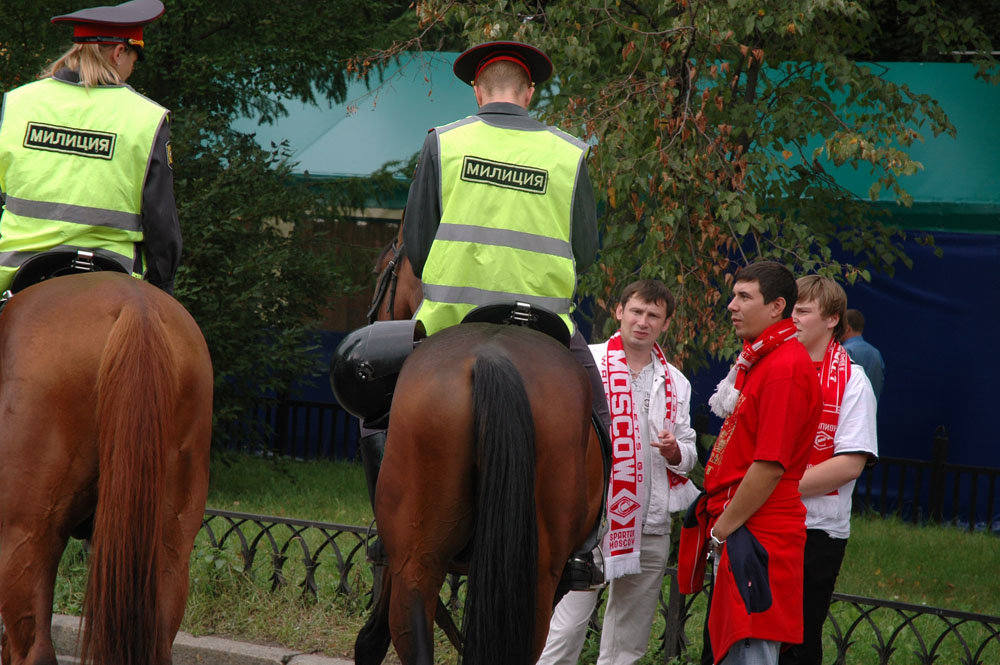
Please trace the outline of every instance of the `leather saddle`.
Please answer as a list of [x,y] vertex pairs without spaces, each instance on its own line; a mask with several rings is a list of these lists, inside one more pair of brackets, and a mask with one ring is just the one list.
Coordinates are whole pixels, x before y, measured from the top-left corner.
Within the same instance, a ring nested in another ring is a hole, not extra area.
[[23,263],[18,269],[8,290],[12,295],[36,283],[55,277],[71,274],[102,271],[114,271],[128,274],[127,270],[116,261],[85,250],[53,250],[34,255]]
[[571,335],[564,321],[556,314],[548,310],[522,302],[501,303],[479,306],[468,313],[463,319],[461,323],[468,323],[481,322],[505,325],[519,325],[528,327],[554,338],[564,346],[569,347]]
[[[425,335],[422,324],[414,320],[401,321],[379,321],[350,332],[337,347],[331,360],[330,377],[334,395],[340,405],[362,421],[364,428],[383,429],[387,424],[389,410],[398,375],[405,360]],[[523,303],[501,303],[478,307],[467,314],[461,323],[483,323],[524,325],[553,337],[568,348],[570,334],[563,320],[550,311]]]

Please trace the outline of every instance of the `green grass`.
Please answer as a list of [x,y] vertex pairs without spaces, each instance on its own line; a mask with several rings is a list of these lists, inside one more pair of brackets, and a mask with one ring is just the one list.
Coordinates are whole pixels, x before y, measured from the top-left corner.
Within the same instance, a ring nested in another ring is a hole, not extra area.
[[[344,657],[350,656],[355,636],[365,620],[365,598],[346,598],[335,593],[335,579],[322,568],[317,572],[318,600],[305,597],[294,583],[303,578],[293,551],[285,568],[290,585],[271,593],[268,564],[256,563],[251,577],[242,572],[242,561],[230,547],[223,552],[211,547],[203,531],[198,537],[192,559],[189,604],[182,629],[198,634],[210,634]],[[973,533],[950,527],[913,526],[897,520],[858,516],[852,521],[852,534],[837,587],[838,592],[1000,616],[1000,537],[984,533]],[[372,518],[361,465],[341,462],[298,462],[227,454],[213,459],[208,505],[213,508],[318,521],[367,526]],[[78,613],[84,588],[86,567],[75,540],[64,557],[57,587],[57,612]],[[698,599],[687,627],[692,643],[691,658],[699,654],[705,601]],[[858,634],[862,646],[851,647],[849,664],[874,662],[874,651],[863,646],[871,637]],[[891,662],[907,663],[918,646],[911,636],[898,644],[900,653]],[[438,635],[438,662],[455,663],[455,654]],[[580,663],[593,663],[596,659],[598,637],[589,638]],[[947,650],[937,662],[959,662],[960,647],[945,645]],[[367,565],[352,570],[354,582],[370,584]],[[920,619],[935,639],[941,630],[939,618]],[[991,646],[982,662],[1000,662],[1000,645]],[[848,623],[858,615],[848,607],[834,610]],[[662,656],[650,653],[641,662],[646,665],[662,661]],[[663,630],[662,619],[656,619],[652,647]]]
[[954,527],[917,526],[894,519],[883,519],[872,516],[855,516],[842,570],[837,586],[839,592],[1000,616],[1000,578],[996,573],[1000,568],[1000,536],[983,532],[972,532]]

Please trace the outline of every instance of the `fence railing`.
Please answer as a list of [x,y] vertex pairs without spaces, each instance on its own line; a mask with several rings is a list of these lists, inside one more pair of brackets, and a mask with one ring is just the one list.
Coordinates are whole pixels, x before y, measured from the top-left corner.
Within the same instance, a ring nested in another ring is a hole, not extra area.
[[905,520],[916,522],[927,521],[965,526],[970,529],[983,528],[990,531],[1000,531],[1000,468],[947,463],[949,442],[944,427],[939,427],[935,433],[932,448],[932,459],[928,461],[890,457],[883,457],[871,468],[863,472],[856,485],[853,502],[854,511],[874,511],[884,516],[895,515]]
[[[824,632],[832,638],[833,650],[827,650],[828,662],[881,665],[953,663],[964,665],[1000,664],[1000,617],[835,593]],[[212,546],[235,552],[248,575],[269,579],[272,590],[295,582],[304,594],[316,597],[325,587],[357,599],[370,600],[372,578],[365,560],[366,544],[374,534],[369,528],[208,509],[201,530]],[[700,651],[706,604],[705,593],[682,596],[677,590],[675,569],[668,568],[661,594],[659,610],[665,625],[658,641],[658,660],[667,663],[676,658],[689,659]],[[442,593],[443,606],[450,612],[453,625],[461,625],[464,578],[450,574]],[[333,576],[330,584],[318,584],[317,573]],[[302,579],[288,579],[293,568]]]

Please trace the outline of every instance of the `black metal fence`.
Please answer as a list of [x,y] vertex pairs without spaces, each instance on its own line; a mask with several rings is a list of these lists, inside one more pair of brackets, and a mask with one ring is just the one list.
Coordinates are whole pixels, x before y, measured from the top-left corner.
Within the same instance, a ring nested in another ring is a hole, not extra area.
[[[835,593],[825,630],[833,646],[826,651],[830,663],[886,665],[953,663],[963,665],[982,665],[1000,662],[1000,617]],[[273,590],[295,582],[304,593],[315,597],[325,588],[365,601],[370,600],[372,577],[365,555],[367,540],[375,535],[369,528],[208,509],[200,535],[212,546],[235,552],[247,575],[268,579]],[[685,596],[677,592],[675,569],[668,569],[658,608],[665,626],[657,642],[659,662],[694,662],[701,649],[706,600],[703,593]],[[464,578],[450,575],[441,597],[455,625],[460,625]],[[320,577],[330,582],[320,585]]]
[[884,516],[895,515],[907,521],[945,523],[1000,533],[1000,469],[952,463],[947,462],[949,442],[945,428],[939,427],[935,433],[932,448],[932,459],[928,461],[889,457],[883,457],[871,468],[863,472],[856,485],[853,502],[855,511],[874,511]]

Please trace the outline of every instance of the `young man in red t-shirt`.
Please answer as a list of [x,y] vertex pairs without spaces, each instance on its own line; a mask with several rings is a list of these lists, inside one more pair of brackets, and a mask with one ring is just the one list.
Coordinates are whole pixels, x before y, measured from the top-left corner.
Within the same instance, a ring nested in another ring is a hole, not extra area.
[[750,663],[777,663],[780,644],[802,642],[802,583],[806,512],[797,489],[811,451],[821,411],[820,391],[811,359],[796,337],[796,328],[789,317],[798,298],[793,274],[778,263],[766,261],[745,266],[736,274],[732,301],[727,305],[737,334],[745,344],[736,365],[710,400],[713,410],[726,419],[706,465],[708,547],[715,553],[715,581],[708,624],[715,662],[730,665]]

